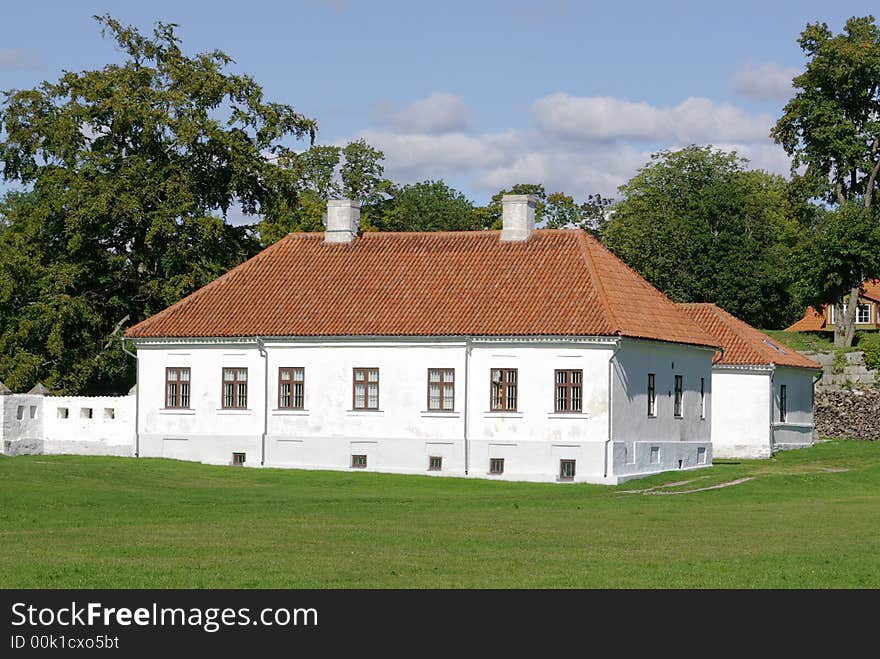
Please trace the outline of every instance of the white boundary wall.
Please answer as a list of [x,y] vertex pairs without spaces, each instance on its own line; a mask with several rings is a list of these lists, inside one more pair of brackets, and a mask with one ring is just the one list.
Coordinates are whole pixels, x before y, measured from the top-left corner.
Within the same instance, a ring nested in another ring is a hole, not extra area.
[[11,394],[2,397],[3,423],[3,452],[11,455],[32,453],[130,456],[134,454],[134,424],[135,396],[103,397],[78,397]]

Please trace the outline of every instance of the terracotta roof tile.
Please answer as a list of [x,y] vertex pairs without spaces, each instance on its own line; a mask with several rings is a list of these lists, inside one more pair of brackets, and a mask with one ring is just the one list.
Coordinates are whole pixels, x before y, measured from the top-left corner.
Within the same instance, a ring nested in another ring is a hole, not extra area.
[[808,307],[805,312],[802,318],[784,330],[796,332],[803,331],[819,331],[825,329],[826,325],[826,321],[824,313],[818,311],[813,307]]
[[874,279],[872,280],[868,280],[863,283],[862,290],[863,288],[862,297],[869,298],[869,299],[880,302],[880,279]]
[[536,230],[526,242],[500,242],[498,231],[410,233],[367,233],[348,244],[325,244],[322,233],[291,234],[186,298],[127,330],[127,337],[311,336],[385,336],[618,335],[717,347],[717,343],[671,302],[588,234],[580,230]]
[[708,303],[683,303],[678,306],[707,332],[718,340],[724,349],[716,363],[734,365],[777,365],[818,369],[822,368],[820,364],[811,360],[789,347],[763,333],[714,304]]

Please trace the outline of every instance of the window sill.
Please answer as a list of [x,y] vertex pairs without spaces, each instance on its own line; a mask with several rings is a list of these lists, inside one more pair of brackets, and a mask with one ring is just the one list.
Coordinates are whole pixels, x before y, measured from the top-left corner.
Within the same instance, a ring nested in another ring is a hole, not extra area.
[[273,416],[307,416],[310,414],[309,410],[303,409],[285,409],[274,409],[270,411]]
[[345,415],[349,417],[372,416],[384,416],[384,410],[346,410]]
[[552,412],[547,414],[547,419],[567,419],[584,420],[590,418],[589,414],[582,412]]
[[227,408],[220,408],[216,410],[216,414],[221,415],[252,415],[253,410],[249,409]]
[[159,408],[159,414],[164,415],[195,415],[196,411],[190,408]]
[[420,412],[420,416],[424,418],[460,418],[461,413],[453,410],[442,411],[444,410],[424,410]]
[[523,418],[523,412],[511,411],[486,411],[482,414],[484,418]]

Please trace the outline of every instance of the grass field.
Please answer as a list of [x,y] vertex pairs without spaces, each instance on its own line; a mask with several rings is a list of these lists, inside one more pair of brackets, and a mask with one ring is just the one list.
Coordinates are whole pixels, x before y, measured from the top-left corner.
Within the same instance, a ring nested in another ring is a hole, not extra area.
[[[58,456],[0,457],[0,587],[106,588],[507,587],[728,587],[779,588],[880,587],[880,443],[835,441],[767,460],[718,463],[710,469],[664,474],[618,486],[532,484],[394,475],[217,467],[164,460]],[[700,489],[744,478],[751,480],[723,488],[667,495],[631,491],[694,479],[691,483],[651,490],[656,493]]]

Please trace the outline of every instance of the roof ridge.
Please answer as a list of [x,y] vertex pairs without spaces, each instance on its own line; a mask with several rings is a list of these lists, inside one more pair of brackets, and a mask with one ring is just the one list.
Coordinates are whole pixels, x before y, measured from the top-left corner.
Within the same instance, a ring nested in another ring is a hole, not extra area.
[[586,231],[580,230],[577,236],[577,240],[598,296],[599,300],[609,319],[612,333],[620,334],[622,328],[608,301],[604,286],[598,274],[590,252],[587,245]]

